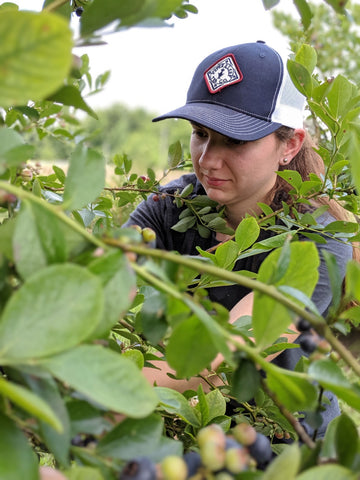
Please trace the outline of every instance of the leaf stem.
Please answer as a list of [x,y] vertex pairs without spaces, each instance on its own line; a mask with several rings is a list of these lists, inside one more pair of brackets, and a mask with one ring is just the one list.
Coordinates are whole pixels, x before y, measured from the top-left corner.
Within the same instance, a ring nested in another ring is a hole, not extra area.
[[54,11],[58,8],[66,4],[67,3],[69,3],[69,0],[54,0],[54,1],[43,8],[44,11]]

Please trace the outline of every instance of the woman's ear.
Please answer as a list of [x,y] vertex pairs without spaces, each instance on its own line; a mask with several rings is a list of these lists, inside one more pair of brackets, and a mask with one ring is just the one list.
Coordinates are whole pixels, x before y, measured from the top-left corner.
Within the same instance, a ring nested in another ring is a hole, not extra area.
[[[282,154],[283,158],[287,161],[283,164],[289,164],[293,158],[294,158],[301,148],[305,139],[306,133],[304,129],[295,129],[293,135],[290,139],[285,142]],[[280,163],[281,165],[283,161],[281,159]]]

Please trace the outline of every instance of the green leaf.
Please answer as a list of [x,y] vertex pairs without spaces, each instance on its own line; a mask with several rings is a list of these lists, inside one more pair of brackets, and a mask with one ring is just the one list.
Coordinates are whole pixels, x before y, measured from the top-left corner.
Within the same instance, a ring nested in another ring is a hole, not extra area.
[[65,182],[64,197],[64,206],[70,210],[78,209],[95,200],[100,195],[105,183],[105,160],[103,155],[92,149],[89,149],[83,145],[78,145],[76,149],[71,156],[68,174]]
[[296,480],[352,480],[357,480],[358,477],[357,474],[346,468],[338,465],[322,465],[320,466],[314,467],[307,470],[296,477]]
[[124,313],[129,309],[136,294],[136,277],[124,253],[119,251],[113,251],[93,261],[89,266],[89,271],[98,276],[103,285],[104,299],[104,312],[101,320],[91,336],[93,338],[99,338],[107,334],[112,327],[116,324]]
[[5,108],[14,105],[26,105],[29,100],[35,101],[42,100],[61,86],[70,69],[72,61],[72,34],[67,22],[58,15],[47,12],[36,13],[28,11],[0,10],[0,40],[2,47],[0,55],[0,62],[2,66],[0,74],[0,105]]
[[313,85],[312,80],[311,74],[309,72],[306,67],[305,67],[299,63],[289,59],[287,62],[287,66],[289,74],[295,86],[303,95],[307,97],[311,97]]
[[97,114],[94,111],[84,100],[81,95],[80,91],[74,86],[70,85],[62,86],[62,87],[47,98],[46,100],[53,102],[58,103],[69,106],[75,107],[76,109],[80,109],[84,111],[97,120],[98,118]]
[[327,94],[328,103],[330,111],[334,118],[337,119],[342,116],[348,112],[348,103],[354,94],[354,86],[348,79],[341,75],[338,75],[331,84]]
[[318,382],[323,388],[331,391],[341,399],[356,410],[360,410],[360,388],[354,386],[347,380],[339,366],[334,363],[330,360],[326,359],[327,360],[319,360],[310,364],[308,372],[309,376]]
[[337,220],[330,223],[325,226],[323,230],[327,232],[336,233],[354,233],[358,231],[359,227],[357,223],[356,222],[352,222],[344,221]]
[[240,402],[245,402],[250,400],[254,397],[260,386],[261,379],[260,374],[254,363],[251,361],[246,359],[242,359],[237,367],[234,371],[232,376],[231,387],[231,391],[233,396]]
[[325,0],[325,2],[331,6],[337,13],[343,14],[346,12],[345,7],[347,3],[348,0]]
[[47,403],[56,414],[61,423],[62,431],[60,432],[56,431],[49,423],[40,420],[40,430],[45,443],[56,459],[61,465],[65,467],[69,465],[69,455],[71,436],[69,416],[63,399],[59,391],[58,385],[53,378],[36,377],[33,375],[27,375],[26,380],[31,389],[44,400],[47,402]]
[[215,254],[216,264],[222,268],[229,270],[232,270],[238,256],[239,250],[237,243],[233,241],[229,240],[217,248]]
[[346,467],[351,468],[353,465],[358,453],[359,445],[359,437],[356,426],[351,418],[347,415],[343,413],[340,417],[338,417],[335,439],[336,450],[338,462],[342,465]]
[[146,287],[142,291],[145,295],[144,303],[138,317],[140,321],[143,332],[145,336],[151,343],[156,344],[160,341],[166,332],[168,325],[166,320],[166,316],[168,301],[168,296],[152,287]]
[[158,403],[158,398],[153,389],[133,362],[114,352],[97,345],[83,345],[42,361],[42,366],[49,371],[56,377],[87,397],[109,409],[136,418],[143,418],[152,412]]
[[[295,60],[306,68],[311,75],[316,66],[317,62],[317,54],[315,49],[311,46],[307,44],[302,44],[298,51],[296,53]],[[305,13],[306,16],[313,17],[309,6],[304,6],[304,10],[308,8],[308,12]],[[300,3],[304,4],[306,0],[300,0],[296,3]],[[309,20],[311,21],[311,17]]]
[[196,410],[200,413],[199,414],[201,421],[201,426],[206,426],[209,420],[209,407],[203,388],[202,384],[199,384],[197,391],[197,395],[198,403],[196,406]]
[[191,217],[187,217],[183,218],[174,225],[170,228],[178,232],[185,232],[194,226],[196,222],[196,217],[192,216]]
[[207,331],[211,336],[212,341],[218,353],[222,353],[229,365],[233,365],[233,358],[232,353],[229,348],[226,341],[223,328],[219,325],[215,319],[211,317],[208,312],[199,305],[193,301],[190,297],[184,297],[185,303],[192,310],[199,321],[205,326]]
[[[196,375],[203,369],[210,364],[217,354],[217,350],[213,342],[211,334],[199,318],[193,315],[176,326],[169,340],[166,351],[166,357],[170,366],[175,369],[179,377],[190,377]],[[191,363],[189,360],[191,357]]]
[[208,407],[208,424],[216,418],[225,416],[226,411],[226,402],[224,397],[222,393],[218,389],[214,389],[205,395],[205,397]]
[[71,469],[64,472],[67,480],[104,480],[104,477],[98,468],[94,467],[79,466],[74,464]]
[[347,295],[359,301],[360,301],[360,266],[358,262],[352,260],[347,263],[346,275],[346,279],[345,286]]
[[74,436],[80,433],[85,433],[95,435],[100,435],[108,431],[113,428],[113,424],[107,419],[102,416],[104,413],[87,402],[88,401],[72,399],[72,400],[66,402],[66,406],[71,423],[71,435]]
[[192,183],[188,183],[190,184],[186,185],[180,193],[180,197],[183,198],[187,198],[192,192],[194,188],[194,185]]
[[280,0],[262,0],[264,8],[267,10],[271,9],[272,8],[279,3]]
[[[290,245],[290,257],[287,269],[277,281],[273,283],[278,267],[279,260],[281,253],[280,249],[274,251],[270,253],[260,267],[258,274],[258,281],[269,284],[273,287],[287,286],[299,290],[308,297],[310,298],[317,282],[318,274],[319,257],[315,244],[308,242],[292,242]],[[282,335],[291,322],[293,314],[277,300],[268,295],[256,291],[254,295],[253,322],[254,336],[259,347],[262,348],[274,342],[278,337]],[[291,296],[292,300],[301,305],[304,303],[301,300],[295,299]]]
[[34,155],[35,150],[35,146],[31,145],[24,144],[24,145],[17,146],[3,154],[5,160],[8,167],[14,167],[26,162]]
[[297,193],[299,191],[302,184],[302,179],[300,173],[294,170],[285,170],[283,171],[278,171],[277,174],[279,176],[285,180],[292,186],[296,189]]
[[350,131],[349,135],[348,148],[349,158],[351,165],[351,169],[354,181],[358,191],[360,191],[360,162],[358,161],[360,157],[360,139],[359,132],[355,128]]
[[182,147],[180,141],[177,141],[169,146],[168,153],[168,164],[169,168],[173,168],[177,166],[182,160],[183,156],[183,152]]
[[266,469],[263,476],[262,476],[261,480],[295,480],[297,474],[300,467],[301,457],[301,452],[298,444],[294,443],[294,444],[284,449],[281,454],[276,457],[270,464]]
[[155,387],[154,389],[159,398],[160,408],[164,409],[168,413],[178,416],[182,419],[187,423],[197,428],[201,426],[198,418],[188,401],[181,393],[169,388],[163,387]]
[[156,462],[160,462],[165,456],[174,454],[182,456],[182,443],[171,439],[162,437],[162,433],[164,428],[163,419],[159,416],[154,414],[140,420],[126,419],[117,425],[114,429],[101,439],[97,447],[96,452],[101,456],[125,460],[131,460],[140,456],[146,456]]
[[276,235],[277,236],[267,238],[253,245],[253,248],[264,247],[271,249],[281,247],[291,234],[290,232],[287,232]]
[[51,264],[64,262],[67,256],[65,237],[57,217],[46,208],[46,205],[42,206],[37,203],[23,200],[20,211],[16,219],[15,229],[13,237],[13,245],[14,259],[18,271],[24,279],[28,278],[34,273]]
[[312,12],[307,2],[307,0],[293,0],[293,2],[298,11],[300,15],[302,24],[303,24],[304,30],[306,30],[310,27],[312,18],[313,16]]
[[2,378],[0,378],[0,393],[5,396],[32,415],[52,426],[56,431],[61,432],[63,427],[60,421],[53,411],[44,400],[27,389],[19,385],[17,385]]
[[238,246],[240,253],[248,248],[255,242],[258,237],[260,232],[260,228],[257,221],[254,217],[247,217],[242,220],[236,229],[235,234],[235,240]]
[[330,282],[331,289],[332,295],[332,306],[335,310],[339,307],[342,295],[342,276],[339,270],[339,267],[337,263],[335,255],[323,249],[322,254],[325,261]]
[[9,364],[29,361],[32,359],[54,354],[73,347],[87,338],[97,325],[103,312],[103,295],[100,282],[95,276],[79,266],[68,264],[50,266],[31,276],[29,280],[12,295],[5,308],[0,323],[0,355],[2,364]]
[[286,406],[290,411],[309,410],[315,408],[317,402],[318,394],[317,390],[308,379],[306,379],[302,373],[288,371],[271,364],[269,364],[266,368],[267,375],[266,382],[268,386],[276,395],[280,402]]
[[16,166],[27,160],[32,156],[33,152],[33,147],[24,144],[23,137],[19,133],[12,129],[4,127],[0,128],[0,175],[1,173],[1,169],[5,169],[7,167]]
[[32,450],[27,439],[21,431],[16,426],[14,422],[0,412],[0,429],[1,433],[0,438],[0,478],[7,480],[17,480],[21,479],[34,480],[39,480],[38,465],[38,458]]
[[332,117],[327,106],[324,102],[319,103],[314,101],[308,100],[308,104],[310,108],[319,119],[322,120],[325,124],[330,130],[333,135],[337,132],[338,126],[338,125]]
[[86,36],[103,27],[117,20],[121,20],[137,13],[145,5],[145,0],[123,0],[120,2],[117,0],[95,0],[87,6],[86,10],[83,14],[81,20],[81,35]]

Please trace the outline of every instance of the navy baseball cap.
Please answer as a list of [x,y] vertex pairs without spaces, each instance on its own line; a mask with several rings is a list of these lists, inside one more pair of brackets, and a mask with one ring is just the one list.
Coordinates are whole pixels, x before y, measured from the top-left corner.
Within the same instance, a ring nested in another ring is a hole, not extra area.
[[169,118],[182,118],[201,125],[234,139],[251,141],[261,138],[273,132],[283,125],[293,128],[303,128],[303,114],[305,103],[305,98],[295,87],[288,74],[285,62],[278,52],[268,46],[263,42],[259,42],[236,45],[219,50],[205,58],[197,68],[189,88],[185,105],[153,119],[154,122]]

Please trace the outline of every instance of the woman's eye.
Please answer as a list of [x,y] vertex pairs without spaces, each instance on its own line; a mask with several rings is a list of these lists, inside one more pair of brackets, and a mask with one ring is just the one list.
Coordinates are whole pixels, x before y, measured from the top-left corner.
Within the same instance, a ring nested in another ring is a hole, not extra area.
[[229,138],[226,139],[226,143],[230,145],[243,145],[247,142],[243,140],[239,140],[227,137]]
[[200,138],[205,138],[207,135],[205,131],[200,130],[196,130],[194,129],[192,133],[196,136]]

